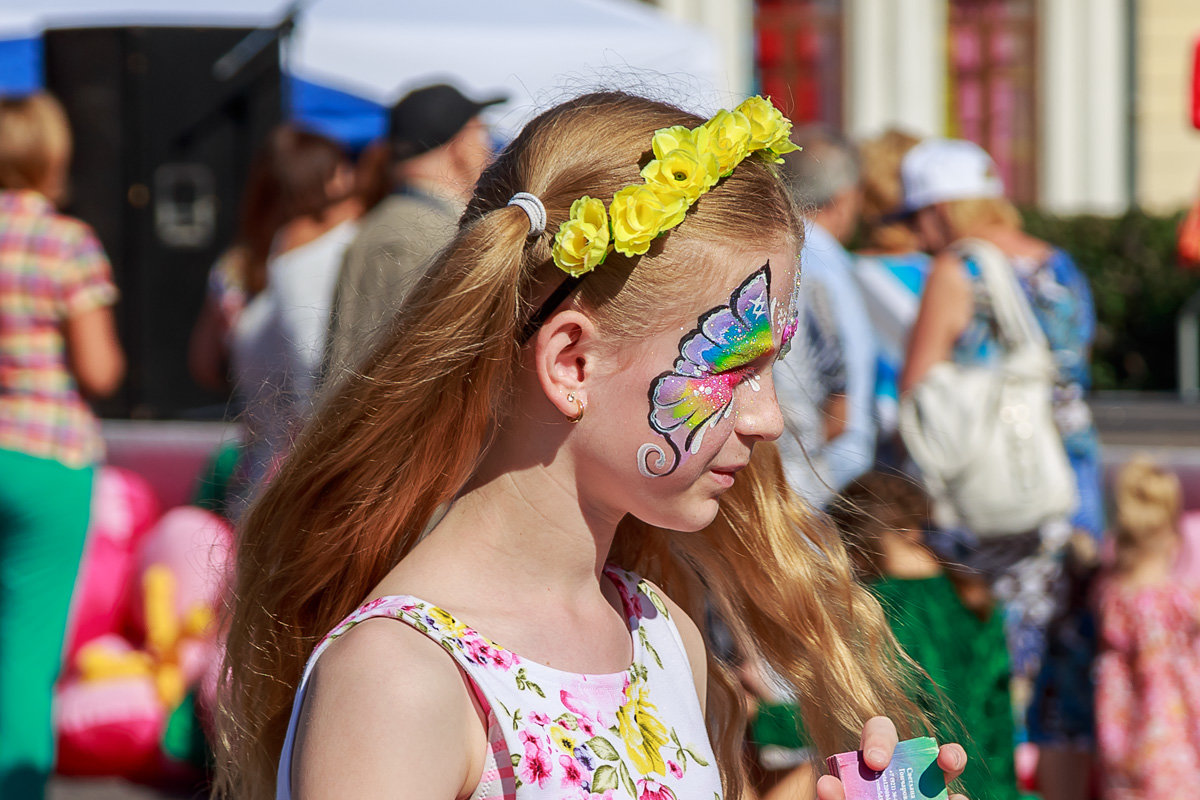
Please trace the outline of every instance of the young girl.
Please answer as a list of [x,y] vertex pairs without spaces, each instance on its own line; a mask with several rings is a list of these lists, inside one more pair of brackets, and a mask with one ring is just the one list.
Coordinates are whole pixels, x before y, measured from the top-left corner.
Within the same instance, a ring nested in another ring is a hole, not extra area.
[[1097,671],[1097,728],[1106,800],[1166,800],[1193,796],[1200,777],[1200,587],[1174,575],[1180,547],[1181,488],[1176,476],[1139,457],[1121,469],[1116,485],[1115,563],[1100,587],[1101,651]]
[[939,737],[968,735],[969,767],[963,776],[962,784],[975,800],[990,798],[1013,800],[1018,797],[1014,761],[1014,733],[1009,685],[1010,674],[1002,611],[996,609],[983,582],[948,570],[922,540],[930,524],[929,496],[910,477],[875,471],[850,484],[829,510],[846,540],[854,562],[881,603],[896,636],[908,654],[926,671],[929,681],[919,688],[920,704],[934,720]]
[[[787,121],[761,97],[706,122],[669,106],[617,93],[600,93],[566,102],[532,121],[480,180],[456,238],[431,266],[378,348],[329,397],[245,522],[228,645],[227,712],[219,742],[222,790],[233,797],[550,798],[704,798],[741,795],[743,710],[732,670],[707,658],[704,637],[694,622],[710,603],[746,653],[760,652],[795,687],[815,741],[825,752],[863,747],[868,764],[883,767],[898,737],[887,712],[906,737],[922,727],[893,669],[895,648],[878,607],[853,582],[844,551],[787,492],[771,441],[781,432],[770,367],[793,332],[797,218],[769,162],[789,149]],[[949,744],[938,761],[953,778],[966,760],[962,748]],[[822,798],[840,797],[838,781],[825,777]]]

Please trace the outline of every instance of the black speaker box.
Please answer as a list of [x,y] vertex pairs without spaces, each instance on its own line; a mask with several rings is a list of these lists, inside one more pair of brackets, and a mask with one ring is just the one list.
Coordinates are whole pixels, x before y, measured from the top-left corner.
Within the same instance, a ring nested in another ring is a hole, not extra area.
[[195,386],[187,369],[187,340],[204,298],[207,272],[235,235],[241,193],[255,149],[282,116],[282,87],[278,40],[266,32],[242,28],[123,27],[47,31],[44,40],[46,86],[66,107],[75,142],[69,202],[65,211],[93,225],[111,261],[122,298],[116,312],[130,371],[119,396],[100,405],[102,415],[144,418],[198,418],[221,415],[227,399]]

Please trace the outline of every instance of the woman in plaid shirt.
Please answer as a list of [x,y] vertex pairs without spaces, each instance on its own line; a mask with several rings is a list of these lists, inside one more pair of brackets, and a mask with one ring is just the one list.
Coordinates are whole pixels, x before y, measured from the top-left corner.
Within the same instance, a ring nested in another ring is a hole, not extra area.
[[50,95],[38,94],[19,99],[0,99],[0,797],[42,798],[53,763],[52,692],[58,669],[71,595],[86,536],[94,468],[104,452],[98,424],[83,397],[112,394],[124,375],[124,359],[117,340],[111,308],[117,296],[106,257],[89,226],[57,213],[54,203],[63,193],[71,149],[70,132],[62,108]]

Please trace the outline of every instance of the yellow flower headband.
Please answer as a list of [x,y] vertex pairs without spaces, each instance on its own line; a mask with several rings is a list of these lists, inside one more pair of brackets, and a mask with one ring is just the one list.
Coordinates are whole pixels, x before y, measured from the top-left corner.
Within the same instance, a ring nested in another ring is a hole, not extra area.
[[721,178],[729,175],[740,162],[756,152],[772,163],[782,163],[781,155],[800,149],[789,141],[791,122],[768,100],[758,95],[744,100],[733,112],[723,109],[693,130],[680,125],[656,131],[651,142],[654,158],[640,172],[645,182],[618,190],[607,210],[602,200],[584,196],[572,203],[569,219],[559,226],[552,248],[553,262],[575,279],[600,266],[614,249],[626,256],[645,254],[653,240],[680,223],[689,207]]

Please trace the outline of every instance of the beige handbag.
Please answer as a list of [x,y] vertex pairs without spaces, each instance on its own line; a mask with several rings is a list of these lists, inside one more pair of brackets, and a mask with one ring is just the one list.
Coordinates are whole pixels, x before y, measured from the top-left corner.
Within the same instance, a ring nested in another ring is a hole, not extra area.
[[978,264],[993,307],[1004,352],[998,363],[987,365],[964,365],[940,361],[900,403],[899,431],[935,503],[935,522],[945,527],[965,527],[983,539],[1035,530],[1048,521],[1067,517],[1078,504],[1074,476],[1053,418],[1052,399],[1055,371],[1049,347],[1006,256],[991,243],[972,239],[954,246],[961,256]]

